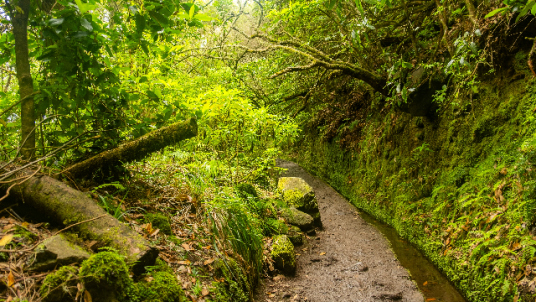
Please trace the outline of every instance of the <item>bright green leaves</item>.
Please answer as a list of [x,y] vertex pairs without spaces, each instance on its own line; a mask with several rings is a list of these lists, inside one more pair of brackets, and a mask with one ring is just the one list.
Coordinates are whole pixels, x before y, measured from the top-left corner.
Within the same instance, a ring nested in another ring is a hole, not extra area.
[[485,18],[488,18],[493,16],[499,13],[503,12],[503,13],[509,10],[509,7],[502,7],[504,8],[499,8],[492,11],[485,16]]
[[517,22],[523,17],[530,11],[533,15],[536,15],[536,1],[532,0],[529,0],[523,9],[522,9],[517,18],[516,21]]
[[181,5],[185,12],[178,14],[178,17],[181,18],[185,19],[189,21],[188,25],[191,26],[202,27],[202,23],[199,21],[211,21],[215,19],[203,13],[198,13],[200,12],[200,8],[196,5],[192,3],[183,3]]
[[96,9],[97,5],[95,5],[88,3],[84,3],[80,0],[75,0],[75,2],[81,14],[84,14],[89,11],[92,10]]

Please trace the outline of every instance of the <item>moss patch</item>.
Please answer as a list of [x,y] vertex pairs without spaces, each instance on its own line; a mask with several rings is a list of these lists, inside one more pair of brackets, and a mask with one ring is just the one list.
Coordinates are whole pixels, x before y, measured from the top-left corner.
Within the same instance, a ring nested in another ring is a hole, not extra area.
[[64,266],[60,268],[60,269],[53,273],[48,275],[44,280],[40,288],[40,293],[42,298],[44,302],[50,302],[73,301],[74,294],[77,292],[77,275],[78,269],[74,267],[70,266]]
[[154,228],[158,228],[163,233],[167,235],[172,235],[171,223],[169,218],[162,214],[158,213],[152,214],[154,213],[149,213],[145,215],[145,217],[146,221],[151,223],[153,227]]
[[80,271],[80,276],[88,289],[97,302],[101,296],[113,296],[119,301],[130,301],[134,291],[133,282],[129,276],[129,271],[124,257],[114,252],[106,251],[91,256],[89,259],[83,262]]
[[296,267],[296,261],[295,256],[294,247],[292,243],[286,235],[278,235],[273,238],[272,248],[271,255],[275,263],[275,267],[277,268],[286,274],[294,274]]
[[147,268],[148,272],[141,282],[136,283],[136,296],[139,301],[150,302],[177,302],[186,301],[185,295],[181,287],[178,283],[173,271],[162,260],[158,259],[155,266]]

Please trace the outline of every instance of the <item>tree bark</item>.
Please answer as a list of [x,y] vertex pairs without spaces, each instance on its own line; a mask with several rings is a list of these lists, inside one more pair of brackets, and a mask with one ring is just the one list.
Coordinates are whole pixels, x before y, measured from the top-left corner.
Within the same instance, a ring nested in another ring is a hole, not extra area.
[[[78,226],[74,227],[84,239],[97,241],[100,246],[111,246],[127,258],[127,263],[134,264],[133,269],[135,274],[143,273],[144,267],[154,265],[158,252],[152,245],[139,234],[107,213],[98,205],[94,201],[89,194],[78,191],[51,177],[41,174],[37,174],[11,189],[11,195],[34,208],[47,219],[63,225],[69,225],[104,215],[98,219],[83,223]],[[9,178],[13,180],[31,176],[33,171],[26,169]],[[0,184],[0,191],[4,191],[13,184]]]
[[195,119],[192,118],[185,121],[176,123],[151,132],[133,141],[125,143],[114,149],[105,151],[95,156],[71,166],[62,172],[77,178],[82,177],[89,177],[97,170],[102,167],[109,167],[117,164],[121,162],[128,162],[144,158],[148,154],[157,151],[165,147],[176,143],[182,140],[197,136],[197,124]]
[[21,153],[24,159],[31,160],[35,155],[35,118],[34,99],[32,95],[34,91],[29,61],[28,40],[28,30],[27,32],[29,14],[31,6],[31,0],[19,0],[14,3],[9,3],[11,14],[15,43],[16,65],[16,72],[19,85],[19,94],[22,101],[21,106]]

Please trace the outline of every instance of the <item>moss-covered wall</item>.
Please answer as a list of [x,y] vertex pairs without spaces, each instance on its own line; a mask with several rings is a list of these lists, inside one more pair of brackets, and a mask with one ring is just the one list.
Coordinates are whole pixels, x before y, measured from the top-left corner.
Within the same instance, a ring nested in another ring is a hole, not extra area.
[[[437,118],[415,117],[385,105],[383,112],[369,116],[358,150],[342,150],[335,140],[329,143],[311,131],[299,145],[299,152],[290,152],[289,157],[329,183],[358,207],[396,228],[398,232],[420,248],[458,287],[470,301],[511,301],[516,298],[527,301],[534,293],[532,266],[536,267],[536,242],[532,238],[531,231],[534,226],[535,185],[536,143],[536,82],[526,67],[526,58],[520,53],[516,58],[512,74],[508,77],[491,79],[480,84],[474,93],[442,105]],[[384,105],[375,103],[380,109]]]

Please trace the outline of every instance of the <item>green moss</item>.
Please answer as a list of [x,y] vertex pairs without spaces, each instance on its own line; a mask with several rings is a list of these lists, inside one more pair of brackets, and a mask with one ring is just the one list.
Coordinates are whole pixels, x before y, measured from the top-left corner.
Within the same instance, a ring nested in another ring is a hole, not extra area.
[[50,274],[44,279],[43,283],[40,288],[40,293],[43,301],[47,302],[66,301],[73,300],[71,296],[77,291],[76,284],[77,286],[77,275],[78,269],[74,267],[70,266],[63,266],[55,272]]
[[282,271],[287,274],[294,274],[296,267],[296,262],[293,244],[286,235],[278,235],[273,238],[271,255],[276,267]]
[[83,262],[80,271],[80,276],[85,284],[87,289],[91,292],[92,296],[97,296],[105,292],[110,295],[114,295],[119,301],[129,301],[134,291],[133,282],[129,276],[129,271],[123,256],[111,251],[104,251],[91,256],[89,259]]
[[[482,85],[473,99],[457,100],[458,104],[445,105],[433,127],[426,127],[425,141],[433,152],[422,151],[422,142],[412,139],[419,130],[418,122],[408,115],[394,111],[371,115],[362,131],[362,140],[359,144],[359,152],[340,148],[336,141],[329,143],[311,134],[300,143],[300,151],[295,159],[305,168],[323,179],[359,208],[395,228],[399,234],[420,248],[426,255],[459,289],[471,301],[510,301],[521,291],[515,277],[527,264],[536,265],[536,243],[529,232],[536,227],[536,173],[533,164],[536,160],[536,142],[533,138],[536,131],[536,87],[531,79],[525,83],[516,80],[506,86]],[[511,245],[517,241],[524,246],[516,251],[511,251]],[[385,152],[396,145],[396,154]],[[400,128],[398,132],[390,131],[391,127]],[[506,256],[505,249],[511,252]]]
[[215,272],[217,276],[224,279],[224,282],[214,282],[215,290],[215,297],[214,301],[221,302],[233,301],[240,302],[247,302],[251,300],[251,285],[243,270],[235,260],[231,258],[227,258],[225,261],[220,259],[215,262]]
[[172,235],[171,223],[169,218],[162,214],[158,213],[149,213],[145,215],[145,217],[146,221],[151,223],[154,229],[158,228],[163,233],[167,235]]
[[25,228],[20,226],[16,226],[15,231],[15,235],[18,237],[22,238],[26,241],[31,242],[38,238],[36,235]]
[[235,186],[235,190],[237,194],[240,198],[246,199],[249,197],[259,198],[258,197],[257,191],[256,191],[254,186],[248,183],[241,183]]
[[177,302],[186,301],[185,295],[174,274],[172,269],[167,266],[162,260],[158,259],[156,265],[152,267],[147,267],[148,272],[141,282],[136,283],[136,296],[139,301],[150,302]]

